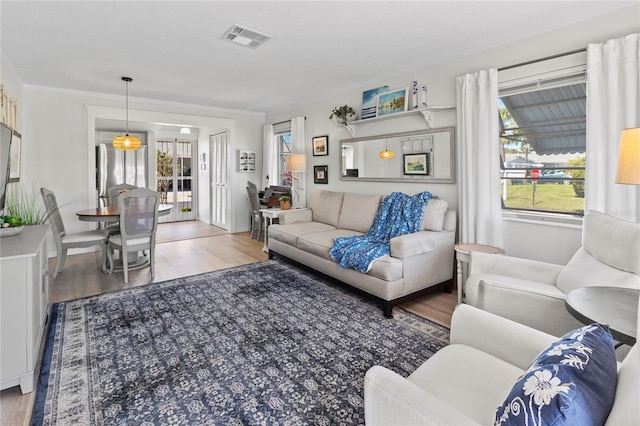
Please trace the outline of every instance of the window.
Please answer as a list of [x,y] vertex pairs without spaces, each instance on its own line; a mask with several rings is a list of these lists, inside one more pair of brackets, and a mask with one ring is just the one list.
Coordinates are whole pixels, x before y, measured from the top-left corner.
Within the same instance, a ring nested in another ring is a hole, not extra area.
[[275,185],[286,186],[292,186],[292,181],[291,172],[285,172],[285,156],[292,153],[291,140],[291,122],[288,121],[274,126],[274,136],[278,151],[278,179],[277,183],[274,182]]
[[515,71],[499,72],[499,111],[501,171],[501,189],[503,210],[513,210],[572,215],[584,215],[585,158],[586,150],[586,85],[585,66],[582,62],[585,54],[575,54],[568,58],[563,57],[537,63]]

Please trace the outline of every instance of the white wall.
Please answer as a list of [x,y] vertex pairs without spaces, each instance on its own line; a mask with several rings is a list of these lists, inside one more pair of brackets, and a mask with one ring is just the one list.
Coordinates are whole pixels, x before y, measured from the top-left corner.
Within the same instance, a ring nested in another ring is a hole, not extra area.
[[[334,126],[328,118],[333,107],[347,104],[359,110],[362,103],[362,91],[387,84],[392,89],[411,86],[412,80],[418,80],[420,86],[427,83],[429,106],[456,105],[455,80],[457,76],[488,68],[499,68],[587,47],[588,43],[598,43],[638,31],[638,17],[640,13],[640,4],[609,15],[552,31],[540,36],[511,43],[497,49],[490,50],[430,68],[411,71],[410,57],[407,62],[406,75],[357,88],[342,95],[307,103],[287,110],[267,115],[267,123],[279,122],[294,116],[306,115],[308,170],[312,171],[314,165],[329,165],[329,185],[314,185],[312,173],[306,172],[307,196],[316,188],[329,190],[387,194],[393,191],[401,191],[412,194],[427,190],[445,199],[454,210],[458,208],[458,184],[381,183],[344,181],[339,181],[339,140],[351,138],[345,129]],[[563,264],[567,262],[580,245],[581,229],[575,226],[562,227],[504,220],[505,250],[510,255]],[[419,115],[395,120],[389,120],[358,126],[356,136],[361,136],[424,129],[425,124]],[[311,150],[311,137],[329,134],[329,157],[313,157]],[[436,113],[435,127],[455,126],[455,111]]]

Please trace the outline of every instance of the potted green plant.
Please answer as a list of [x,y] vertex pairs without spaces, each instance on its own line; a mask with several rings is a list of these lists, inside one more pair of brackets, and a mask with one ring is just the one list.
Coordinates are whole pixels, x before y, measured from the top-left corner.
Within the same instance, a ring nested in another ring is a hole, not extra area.
[[279,197],[280,207],[283,210],[287,210],[291,208],[291,196],[287,195],[283,195]]
[[356,120],[356,114],[355,110],[351,107],[347,105],[344,105],[339,107],[335,107],[332,111],[331,115],[329,117],[336,125],[340,125],[344,126],[350,121]]

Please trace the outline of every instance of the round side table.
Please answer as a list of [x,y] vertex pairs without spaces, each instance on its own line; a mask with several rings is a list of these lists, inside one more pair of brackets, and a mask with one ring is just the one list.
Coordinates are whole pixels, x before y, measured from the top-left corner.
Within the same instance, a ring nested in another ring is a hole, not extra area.
[[494,254],[504,254],[504,250],[500,248],[488,245],[477,244],[471,243],[467,244],[463,243],[457,243],[454,247],[456,253],[457,267],[456,283],[458,294],[458,304],[462,303],[464,294],[464,286],[462,266],[462,262],[469,263],[470,259],[470,253],[473,251]]

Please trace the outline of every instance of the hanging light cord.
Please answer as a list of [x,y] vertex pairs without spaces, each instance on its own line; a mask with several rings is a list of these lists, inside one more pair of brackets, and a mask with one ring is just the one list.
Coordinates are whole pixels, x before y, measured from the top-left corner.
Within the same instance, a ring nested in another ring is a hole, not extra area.
[[126,129],[126,136],[129,136],[128,129],[128,85],[132,80],[132,78],[128,77],[122,77],[122,80],[126,82]]

